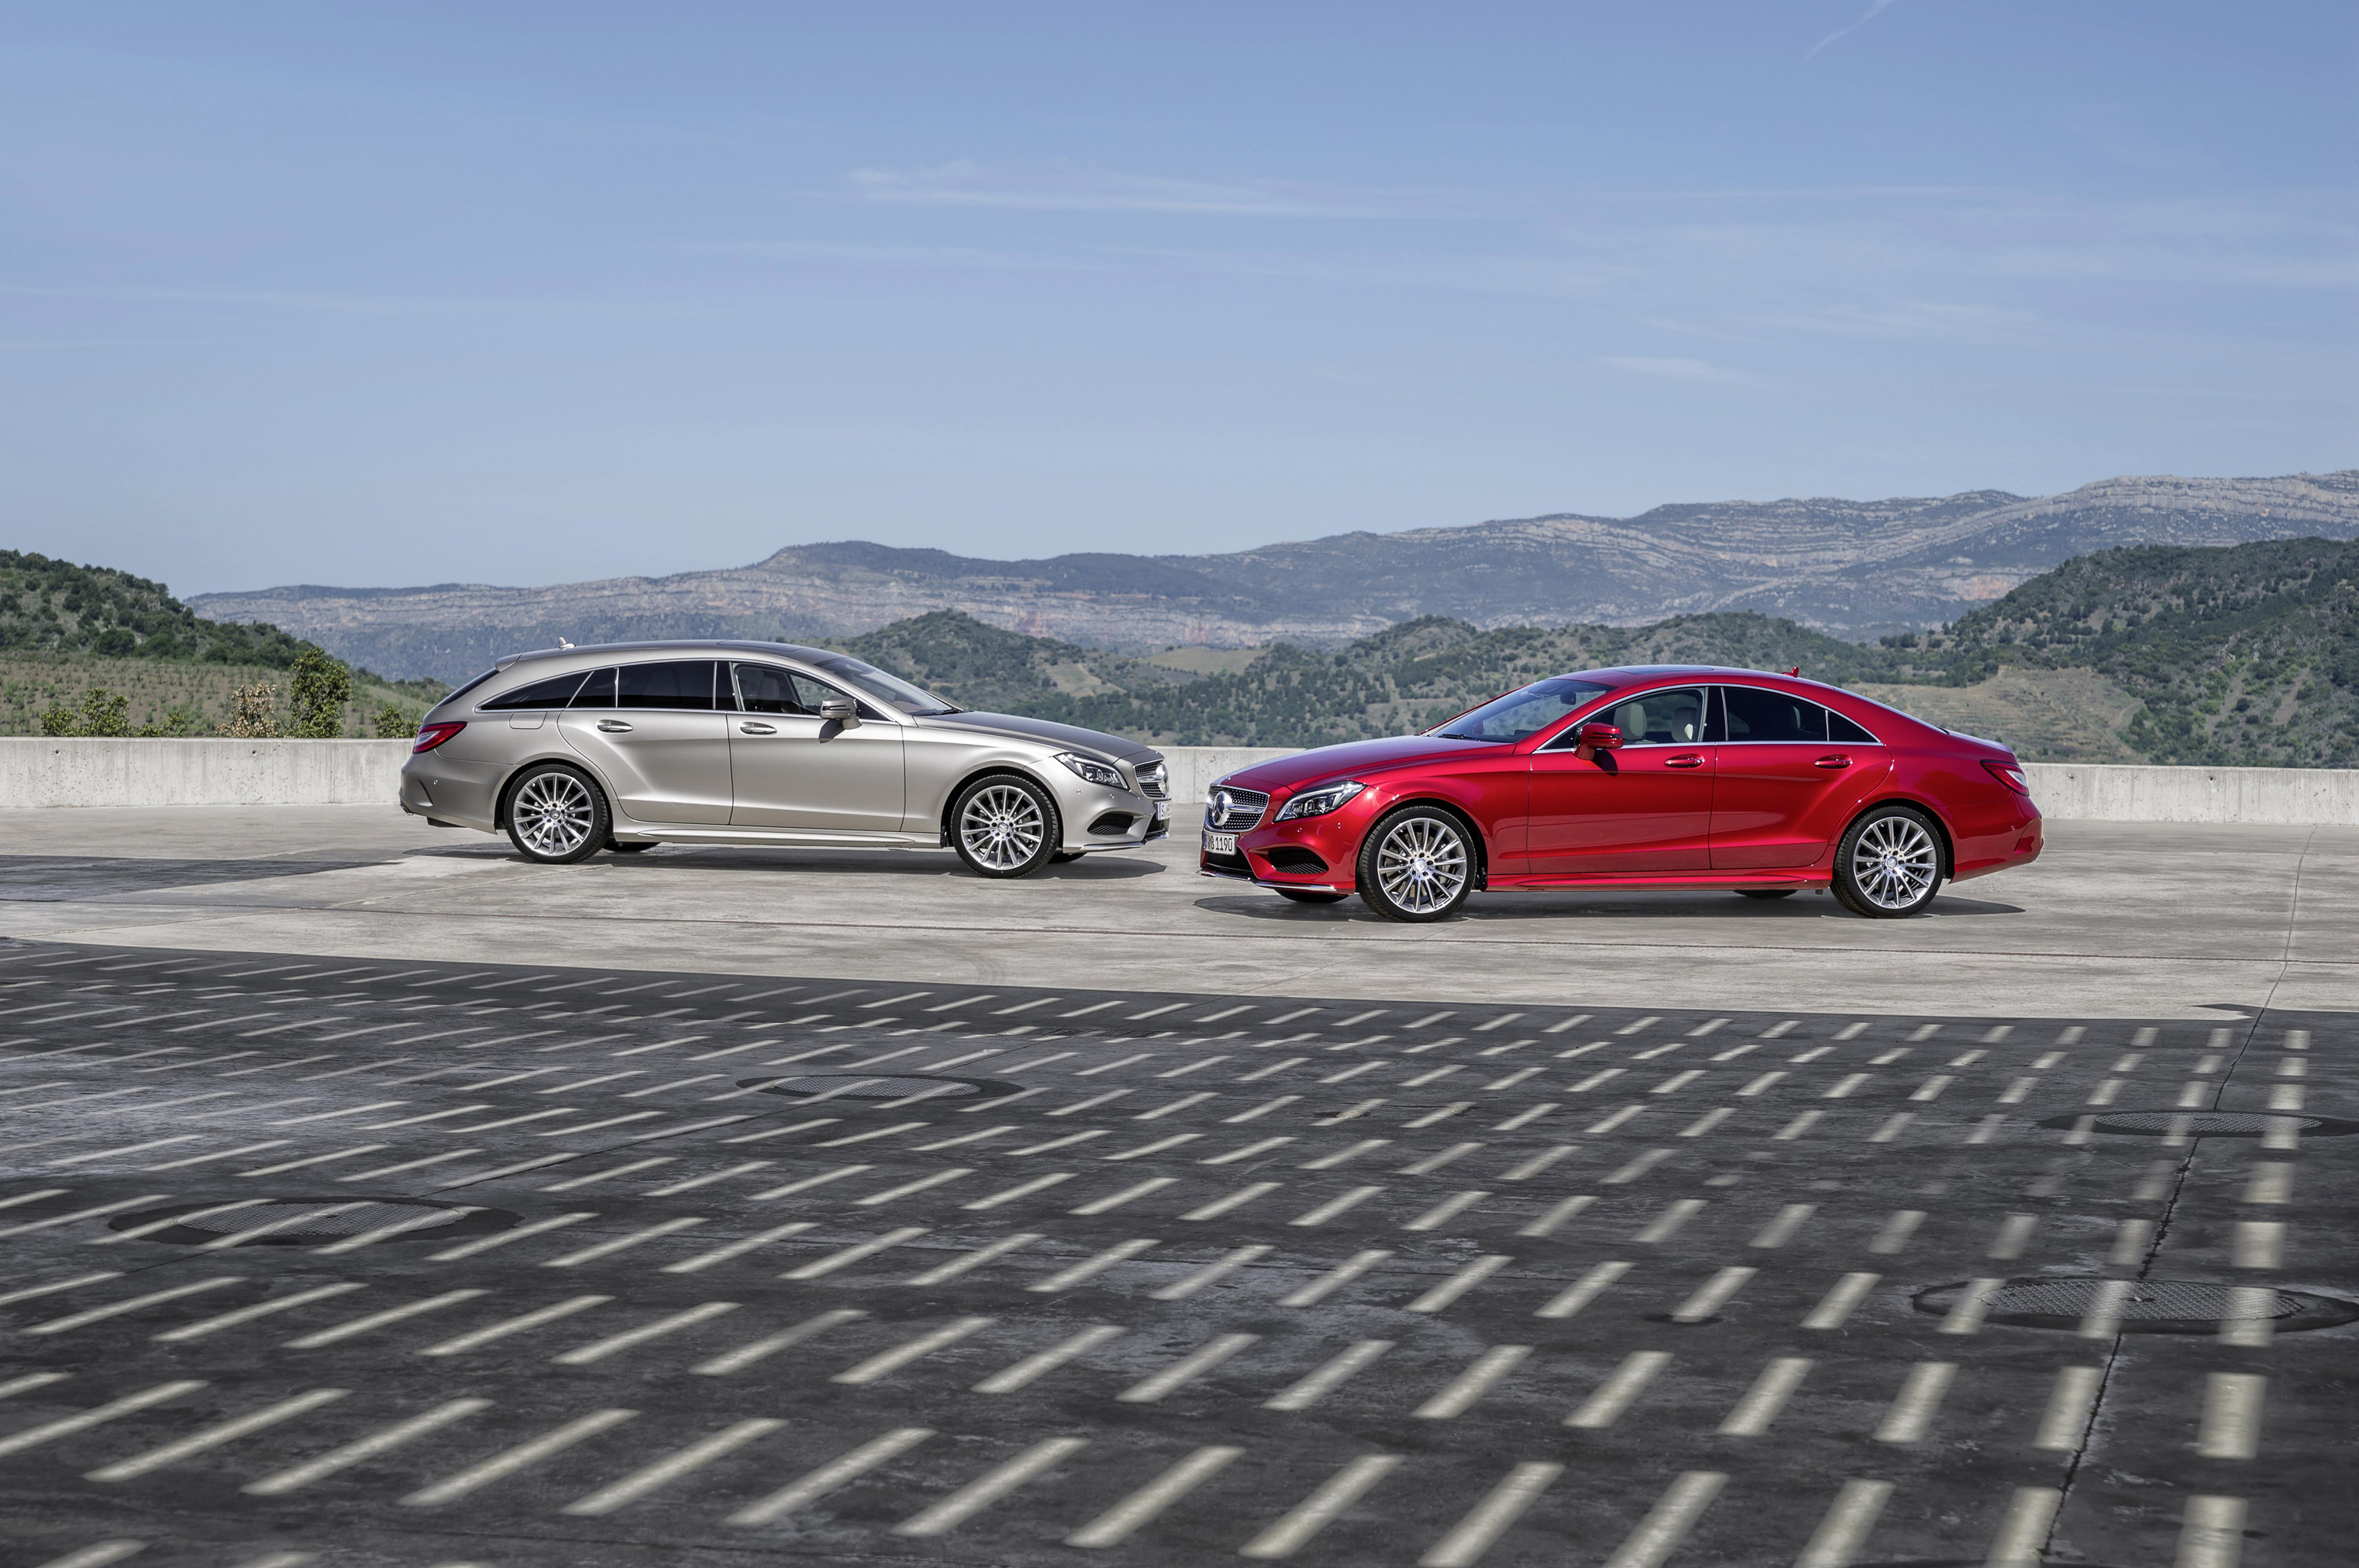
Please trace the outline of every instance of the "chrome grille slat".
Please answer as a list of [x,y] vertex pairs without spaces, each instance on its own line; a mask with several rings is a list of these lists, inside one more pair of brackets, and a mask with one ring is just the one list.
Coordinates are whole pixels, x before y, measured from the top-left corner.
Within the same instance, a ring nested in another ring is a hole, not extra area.
[[1151,800],[1166,800],[1169,799],[1167,765],[1161,761],[1136,768],[1134,771],[1140,793]]
[[1208,802],[1206,822],[1208,827],[1215,831],[1228,832],[1250,828],[1260,821],[1268,805],[1268,794],[1226,786],[1215,787]]

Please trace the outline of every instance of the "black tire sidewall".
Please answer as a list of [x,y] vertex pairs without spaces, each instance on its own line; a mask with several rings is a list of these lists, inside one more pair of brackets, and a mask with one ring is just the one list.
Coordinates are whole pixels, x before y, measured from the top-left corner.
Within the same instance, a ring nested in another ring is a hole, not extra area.
[[[1907,919],[1923,912],[1939,896],[1949,870],[1942,834],[1937,823],[1924,811],[1905,805],[1872,808],[1854,820],[1839,840],[1831,889],[1840,903],[1854,913],[1869,919]],[[1889,909],[1879,905],[1858,891],[1851,868],[1857,841],[1875,822],[1894,816],[1908,818],[1924,829],[1935,846],[1937,866],[1934,880],[1921,899],[1903,909]]]
[[[1381,817],[1364,838],[1356,862],[1357,884],[1363,901],[1374,911],[1386,918],[1406,923],[1429,923],[1451,918],[1461,911],[1473,891],[1481,851],[1467,825],[1451,812],[1429,806],[1414,804],[1397,808]],[[1384,840],[1403,822],[1421,815],[1446,823],[1464,844],[1467,857],[1466,880],[1454,898],[1444,907],[1431,911],[1413,912],[1401,909],[1385,893],[1375,870],[1377,852]]]
[[[1050,864],[1053,856],[1060,850],[1062,833],[1061,814],[1052,793],[1037,781],[1018,773],[999,773],[977,779],[962,788],[954,800],[950,816],[951,847],[971,871],[986,879],[1013,879],[1027,876]],[[1043,813],[1044,835],[1040,849],[1031,859],[1019,866],[1005,869],[990,867],[973,858],[965,844],[960,825],[973,797],[988,788],[1011,785],[1029,792]]]
[[[613,832],[612,811],[605,793],[596,779],[579,768],[561,763],[541,763],[521,769],[509,784],[502,811],[509,839],[520,855],[531,863],[544,865],[575,864],[605,848]],[[550,773],[564,773],[575,779],[589,790],[593,811],[592,828],[581,847],[563,855],[550,856],[530,848],[517,833],[513,802],[533,779]]]

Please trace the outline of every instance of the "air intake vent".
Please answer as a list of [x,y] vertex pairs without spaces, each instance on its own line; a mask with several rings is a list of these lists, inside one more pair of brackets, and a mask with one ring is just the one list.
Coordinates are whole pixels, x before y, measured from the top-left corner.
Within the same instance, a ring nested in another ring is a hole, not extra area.
[[1281,845],[1263,853],[1272,868],[1279,872],[1298,874],[1313,874],[1326,872],[1329,865],[1315,852],[1299,845]]

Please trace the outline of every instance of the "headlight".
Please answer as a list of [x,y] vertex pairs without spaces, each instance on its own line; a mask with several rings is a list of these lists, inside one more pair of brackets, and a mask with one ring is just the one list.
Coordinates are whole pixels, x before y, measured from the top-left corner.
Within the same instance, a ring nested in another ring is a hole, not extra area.
[[1091,757],[1071,753],[1058,753],[1054,758],[1086,781],[1101,786],[1117,789],[1127,789],[1126,784],[1119,769],[1109,764]]
[[1329,814],[1344,805],[1365,789],[1365,785],[1357,781],[1348,780],[1326,786],[1295,796],[1279,810],[1276,820],[1282,821]]

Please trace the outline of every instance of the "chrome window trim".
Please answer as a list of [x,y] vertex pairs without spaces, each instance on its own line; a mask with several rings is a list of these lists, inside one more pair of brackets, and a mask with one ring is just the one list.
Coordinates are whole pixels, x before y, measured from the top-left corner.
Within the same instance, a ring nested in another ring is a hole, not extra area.
[[[1835,712],[1830,704],[1795,693],[1754,686],[1747,682],[1723,681],[1714,683],[1714,691],[1723,693],[1731,689],[1738,689],[1810,702],[1828,713]],[[1715,745],[1754,745],[1757,744],[1810,745],[1810,741],[1759,741],[1751,739],[1738,740],[1731,736],[1725,736]],[[1868,744],[1885,745],[1869,727],[1846,713],[1840,715],[1871,735]],[[1858,742],[1839,742],[1826,740],[1815,744],[1830,746],[1863,744]],[[1725,731],[1727,726],[1723,700],[1720,728]]]

